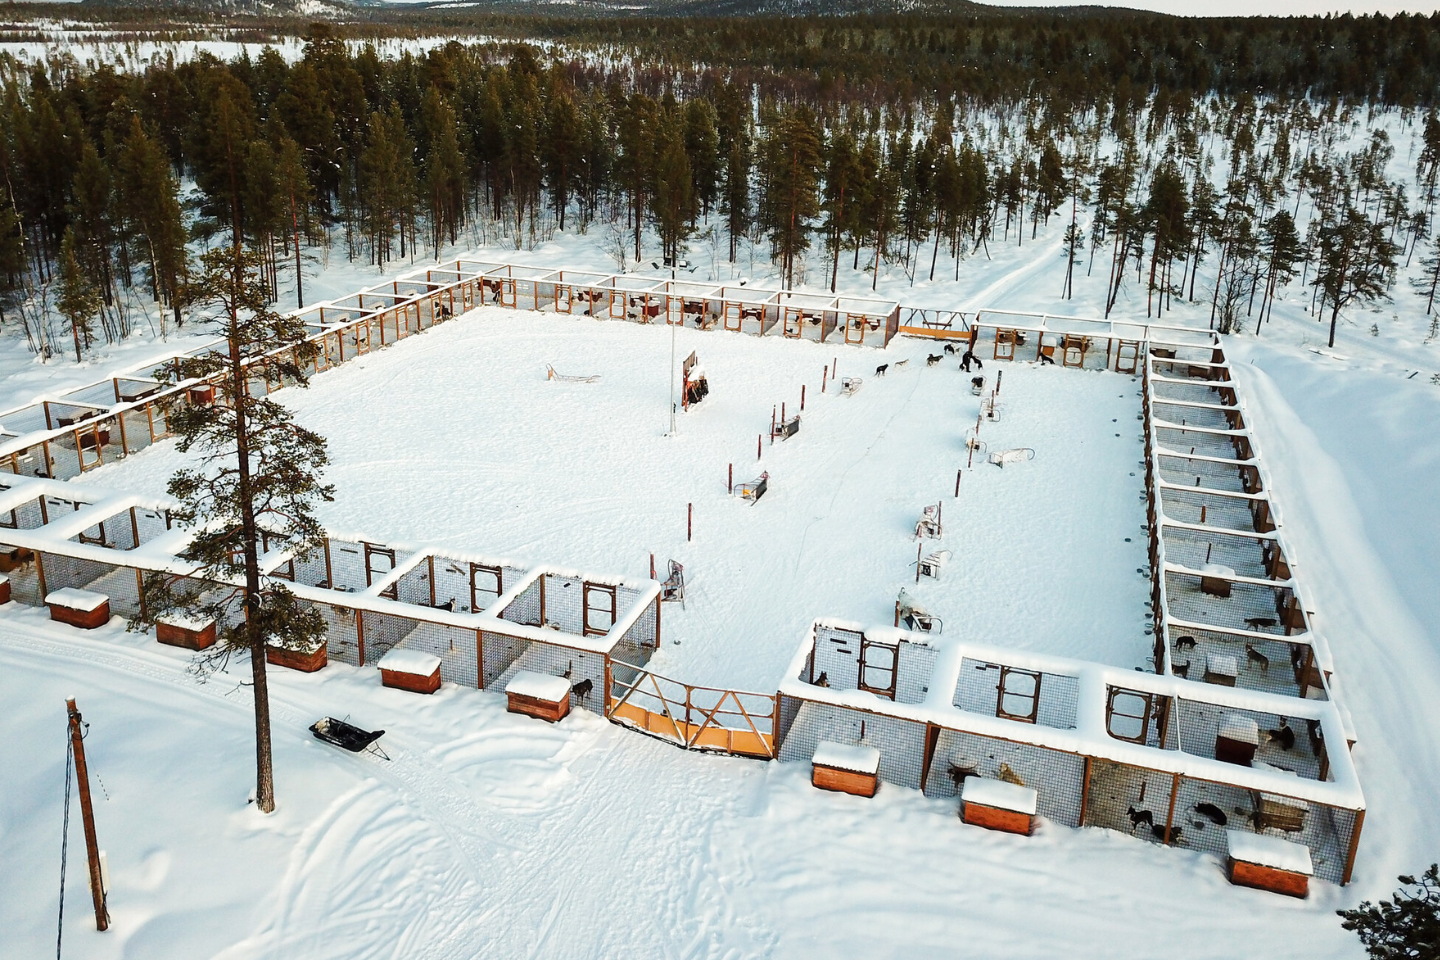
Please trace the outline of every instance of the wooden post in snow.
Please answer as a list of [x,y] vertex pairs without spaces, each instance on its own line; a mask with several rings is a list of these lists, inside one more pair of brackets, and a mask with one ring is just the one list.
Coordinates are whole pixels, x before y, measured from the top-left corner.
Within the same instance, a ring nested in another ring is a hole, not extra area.
[[88,780],[88,770],[84,750],[81,715],[73,698],[66,700],[76,777],[78,784],[84,830],[86,841],[90,883],[98,931],[106,931],[109,923],[102,880],[101,863],[93,815],[93,806]]
[[727,493],[733,495],[733,462],[728,465],[727,488]]
[[826,393],[826,385],[828,380],[829,370],[828,366],[822,370],[822,393]]
[[693,531],[693,502],[687,504],[687,543],[692,539]]
[[958,495],[962,471],[961,469],[957,469],[954,497],[958,499]]
[[800,406],[801,411],[804,411],[805,404],[806,386],[802,383]]
[[920,567],[923,549],[923,540],[919,543],[917,543],[917,559],[915,564],[916,568],[915,583],[918,584],[920,577]]

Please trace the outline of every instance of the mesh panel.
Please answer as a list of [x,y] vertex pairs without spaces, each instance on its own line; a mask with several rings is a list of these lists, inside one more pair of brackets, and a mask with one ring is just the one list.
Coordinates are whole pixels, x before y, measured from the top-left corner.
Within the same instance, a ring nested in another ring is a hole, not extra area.
[[[413,626],[398,646],[408,650],[415,650],[441,657],[441,680],[472,688],[479,687],[477,668],[477,631],[423,621],[409,621]],[[374,614],[365,614],[367,633],[367,660],[371,656],[368,647],[368,632]]]
[[862,743],[880,750],[880,777],[889,782],[919,790],[925,747],[925,724],[882,716],[807,701],[801,707],[785,738],[780,754],[782,760],[810,761],[820,741],[848,744]]
[[501,613],[501,617],[512,622],[534,626],[541,626],[541,578],[537,578],[535,582],[531,583],[521,594],[513,599]]
[[[925,787],[927,797],[957,797],[962,773],[996,779],[1018,779],[1038,794],[1037,813],[1065,826],[1078,826],[1083,788],[1084,758],[1035,746],[993,739],[959,731],[941,730]],[[1002,775],[1007,769],[1012,777]]]
[[[1118,830],[1154,842],[1162,841],[1173,785],[1173,775],[1135,766],[1096,758],[1091,760],[1091,770],[1084,825]],[[1129,808],[1134,808],[1138,814],[1150,812],[1151,822],[1132,822]]]
[[400,644],[417,625],[416,621],[408,618],[369,611],[359,611],[365,644],[363,665],[376,664],[385,654]]
[[333,582],[330,586],[356,591],[367,589],[363,547],[359,542],[335,540],[329,540],[330,563]]
[[134,568],[114,565],[46,553],[41,558],[45,575],[46,591],[52,591],[67,587],[87,590],[109,597],[111,613],[129,617],[139,615],[139,589]]
[[483,661],[483,687],[489,690],[524,651],[529,642],[506,634],[485,631],[481,633]]
[[139,533],[139,543],[144,544],[170,531],[163,514],[138,507],[135,507],[133,511],[136,528]]
[[[522,670],[552,676],[566,677],[572,684],[572,706],[582,706],[604,712],[605,659],[603,655],[548,643],[530,642],[524,649],[489,686],[500,692],[514,675]],[[590,689],[583,697],[573,692],[573,687],[586,680],[590,681]],[[496,635],[486,633],[487,639]]]
[[[1040,673],[1037,685],[1029,672],[1012,670],[1006,673],[1006,694],[1004,709],[1012,716],[1027,716],[1034,708],[1037,723],[1062,729],[1073,729],[1076,724],[1079,682],[1077,678],[1058,674]],[[990,716],[999,716],[999,692],[1002,670],[999,664],[964,658],[952,702],[959,709]],[[1038,692],[1038,705],[1030,695]]]
[[355,666],[360,665],[358,636],[357,632],[356,611],[352,608],[324,603],[311,604],[312,608],[319,611],[326,621],[327,629],[327,659]]
[[1281,717],[1277,715],[1180,699],[1178,711],[1181,750],[1192,755],[1215,758],[1216,742],[1223,718],[1241,718],[1253,721],[1259,732],[1260,743],[1254,754],[1254,761],[1293,772],[1300,777],[1313,780],[1320,779],[1321,760],[1317,754],[1318,740],[1313,746],[1306,723],[1298,723],[1291,731],[1293,735],[1292,746],[1287,750],[1284,745],[1287,739],[1280,735]]

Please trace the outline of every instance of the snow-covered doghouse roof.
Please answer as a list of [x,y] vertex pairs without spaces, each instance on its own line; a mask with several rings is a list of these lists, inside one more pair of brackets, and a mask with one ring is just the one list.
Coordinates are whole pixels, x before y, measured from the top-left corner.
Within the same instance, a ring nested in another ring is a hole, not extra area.
[[[287,588],[303,600],[420,620],[470,630],[481,630],[603,654],[610,652],[659,597],[660,585],[657,581],[590,573],[561,566],[525,564],[423,544],[383,544],[386,548],[408,552],[408,556],[366,589],[343,592],[299,582],[287,582]],[[0,475],[0,513],[9,512],[41,498],[54,497],[76,506],[38,526],[0,529],[0,542],[42,553],[75,558],[103,564],[183,576],[193,575],[199,567],[179,556],[193,539],[194,531],[174,527],[128,550],[79,540],[79,534],[138,508],[166,515],[176,507],[175,503],[47,479]],[[557,577],[601,586],[626,588],[626,595],[617,595],[616,619],[603,634],[586,636],[509,621],[500,616],[511,603],[541,577]],[[462,612],[411,603],[383,596],[401,577],[432,557],[438,560],[511,567],[524,571],[523,575],[482,612]],[[282,545],[261,556],[262,573],[272,576],[296,556]],[[374,538],[352,536],[343,538],[380,545]]]
[[[1301,699],[1260,691],[1220,686],[1080,660],[971,643],[949,636],[917,633],[886,625],[868,626],[853,621],[825,618],[816,621],[798,648],[778,689],[782,695],[817,703],[1096,758],[1351,809],[1363,809],[1365,800],[1345,743],[1345,729],[1333,702]],[[1148,746],[1114,737],[1108,731],[1107,706],[1111,687],[1229,709],[1317,721],[1326,743],[1342,745],[1329,751],[1330,765],[1326,781],[1306,779],[1263,768],[1244,767],[1177,749]],[[928,677],[911,679],[908,686],[927,690],[916,703],[898,702],[864,690],[817,685],[806,681],[805,672],[821,627],[863,635],[866,640],[925,647],[934,653]],[[966,660],[1075,679],[1077,690],[1074,727],[1061,727],[1020,721],[958,707],[953,703]]]

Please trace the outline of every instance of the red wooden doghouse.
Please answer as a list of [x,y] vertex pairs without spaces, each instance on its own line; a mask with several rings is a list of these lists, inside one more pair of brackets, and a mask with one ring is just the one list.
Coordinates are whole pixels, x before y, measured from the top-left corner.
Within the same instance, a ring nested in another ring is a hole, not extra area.
[[168,614],[156,618],[156,639],[160,643],[198,651],[208,648],[216,642],[216,622],[211,618],[193,618],[178,614]]
[[1036,790],[1001,780],[971,776],[966,779],[962,788],[962,818],[965,823],[1028,836],[1032,833],[1038,802],[1038,794]]
[[434,693],[441,685],[441,658],[421,651],[396,648],[386,653],[377,664],[384,686],[424,694]]
[[103,594],[72,588],[64,588],[50,592],[45,599],[52,620],[85,629],[95,629],[107,623],[110,617],[109,598]]
[[852,745],[821,741],[817,746],[812,759],[812,784],[818,788],[842,792],[864,797],[873,797],[878,788],[878,772],[881,756],[878,749],[861,745]]
[[1236,685],[1239,670],[1237,657],[1227,654],[1207,653],[1206,658],[1204,676],[1204,681],[1208,683],[1233,687]]
[[568,679],[527,671],[518,671],[507,684],[505,690],[508,702],[507,711],[531,716],[551,722],[557,722],[569,712],[571,684]]
[[1236,575],[1234,569],[1220,564],[1207,563],[1202,567],[1201,586],[1202,592],[1221,598],[1227,598],[1231,597],[1232,587],[1231,581]]
[[1258,723],[1252,718],[1237,713],[1229,713],[1222,716],[1218,727],[1215,745],[1215,759],[1244,766],[1251,766],[1259,743]]
[[323,668],[328,663],[326,643],[319,641],[308,648],[298,649],[276,645],[272,642],[266,645],[266,663],[303,672],[314,672]]
[[1314,874],[1309,850],[1306,846],[1276,837],[1250,833],[1238,830],[1227,830],[1227,872],[1232,883],[1302,898],[1307,897],[1309,878]]
[[11,599],[11,585],[8,576],[0,575],[0,604],[8,603]]

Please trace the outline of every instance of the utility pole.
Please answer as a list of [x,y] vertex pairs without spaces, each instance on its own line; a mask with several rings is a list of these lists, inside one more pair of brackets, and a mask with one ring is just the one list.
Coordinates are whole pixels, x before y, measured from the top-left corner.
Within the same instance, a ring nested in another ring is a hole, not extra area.
[[83,824],[86,841],[91,891],[94,905],[97,929],[105,932],[109,924],[102,879],[101,861],[94,822],[92,800],[88,780],[88,773],[83,743],[82,720],[74,699],[70,698],[66,700],[76,776],[78,782]]

